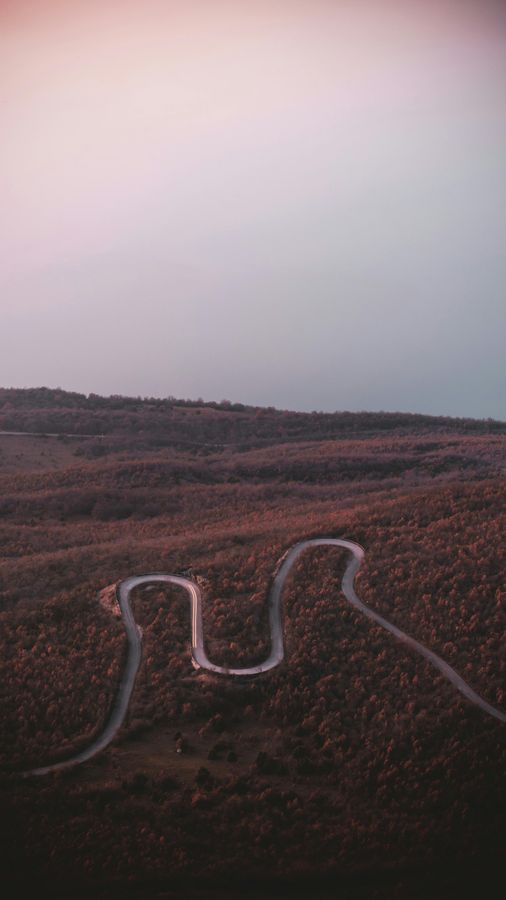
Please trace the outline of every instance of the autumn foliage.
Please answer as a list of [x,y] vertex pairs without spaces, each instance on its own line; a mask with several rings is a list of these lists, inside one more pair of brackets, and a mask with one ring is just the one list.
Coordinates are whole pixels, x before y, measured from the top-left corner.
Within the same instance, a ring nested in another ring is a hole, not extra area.
[[[114,744],[93,761],[55,777],[21,780],[19,770],[59,759],[85,746],[104,724],[116,694],[127,648],[121,622],[98,603],[98,591],[128,575],[153,571],[189,572],[202,583],[207,654],[222,665],[251,665],[269,653],[265,597],[276,561],[288,546],[304,537],[331,535],[358,541],[367,551],[356,589],[365,602],[442,656],[489,702],[505,709],[504,535],[505,531],[504,427],[497,423],[379,414],[293,414],[234,405],[92,397],[40,390],[0,392],[0,417],[3,429],[107,435],[103,438],[37,438],[49,450],[52,441],[71,441],[69,465],[24,466],[0,476],[2,687],[0,706],[4,812],[12,875],[23,869],[26,859],[43,884],[145,885],[145,896],[181,879],[264,878],[279,886],[289,877],[322,879],[352,892],[372,875],[391,897],[425,896],[429,867],[456,879],[471,866],[492,871],[498,858],[504,826],[505,727],[468,703],[431,665],[349,607],[339,588],[346,552],[324,547],[304,553],[290,577],[284,599],[286,661],[267,675],[251,680],[214,677],[191,667],[189,608],[186,596],[175,587],[140,588],[132,595],[135,615],[143,630],[144,656],[126,724]],[[0,436],[0,467],[6,440]]]

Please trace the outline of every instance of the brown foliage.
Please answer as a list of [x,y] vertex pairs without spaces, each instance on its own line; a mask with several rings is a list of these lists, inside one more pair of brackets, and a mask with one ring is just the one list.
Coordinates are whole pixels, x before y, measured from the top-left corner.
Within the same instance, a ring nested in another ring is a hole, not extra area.
[[[264,658],[269,648],[265,601],[270,575],[282,550],[300,538],[326,534],[358,540],[367,550],[356,588],[363,600],[445,658],[491,703],[504,706],[504,596],[501,576],[506,500],[503,439],[498,428],[396,417],[329,418],[213,406],[37,393],[29,397],[4,393],[4,421],[102,430],[105,418],[118,428],[102,459],[75,457],[72,466],[0,476],[0,535],[2,542],[2,747],[5,768],[49,762],[85,744],[104,721],[118,685],[125,649],[122,627],[95,599],[100,588],[132,573],[191,570],[203,580],[206,644],[210,658],[224,665],[247,665]],[[11,774],[3,786],[6,808],[15,814],[13,862],[29,853],[40,877],[98,881],[239,873],[339,873],[441,863],[461,864],[469,854],[497,853],[503,824],[505,753],[503,727],[470,705],[429,664],[350,608],[339,590],[345,555],[327,547],[304,554],[291,577],[284,600],[286,662],[267,676],[250,681],[213,678],[190,667],[188,600],[175,588],[138,589],[133,598],[136,619],[143,628],[144,657],[127,722],[117,742],[94,762],[59,777],[24,784]],[[153,435],[139,438],[140,421],[160,430],[173,421],[172,446],[153,445]],[[208,448],[209,441],[228,436],[232,446]],[[342,428],[339,439],[329,440],[327,425]],[[176,444],[184,438],[199,439],[192,450]]]

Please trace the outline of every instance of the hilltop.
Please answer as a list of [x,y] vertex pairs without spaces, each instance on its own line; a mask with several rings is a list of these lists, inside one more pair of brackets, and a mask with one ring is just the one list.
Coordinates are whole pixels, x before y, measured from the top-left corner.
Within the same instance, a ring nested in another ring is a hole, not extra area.
[[0,388],[0,430],[90,435],[99,434],[109,438],[121,436],[156,446],[207,444],[234,445],[240,448],[297,440],[330,440],[348,436],[365,436],[394,433],[399,434],[416,431],[453,432],[464,434],[506,434],[506,423],[491,419],[484,420],[431,416],[405,413],[367,412],[303,413],[266,407],[254,407],[228,401],[214,402],[169,398],[152,398],[88,395],[49,388],[19,389]]

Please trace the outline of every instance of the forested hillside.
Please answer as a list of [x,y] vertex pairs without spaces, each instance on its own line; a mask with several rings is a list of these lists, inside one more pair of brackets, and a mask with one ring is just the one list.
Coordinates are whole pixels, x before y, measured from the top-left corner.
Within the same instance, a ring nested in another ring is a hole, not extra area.
[[[492,419],[480,420],[380,412],[299,413],[271,408],[251,407],[225,400],[218,403],[190,400],[148,398],[106,397],[39,388],[26,390],[0,388],[0,430],[63,433],[75,435],[103,435],[109,439],[101,444],[102,451],[123,446],[126,439],[130,445],[146,442],[146,446],[184,444],[204,445],[209,443],[256,446],[293,440],[334,438],[352,434],[368,435],[373,433],[410,432],[414,429],[444,432],[491,434],[506,432],[506,424]],[[92,444],[87,450],[97,453],[97,444]],[[110,440],[115,436],[121,436],[121,440]]]
[[487,701],[505,710],[504,538],[506,518],[504,423],[379,413],[302,414],[250,408],[238,404],[97,397],[38,389],[0,391],[0,429],[39,433],[37,437],[0,434],[1,745],[3,822],[8,874],[18,887],[33,877],[54,896],[179,895],[183,885],[196,896],[243,896],[255,884],[268,896],[306,895],[391,898],[459,896],[498,871],[505,828],[506,727],[468,703],[433,667],[350,607],[339,588],[347,554],[330,547],[307,551],[299,560],[284,595],[286,659],[279,668],[251,680],[213,676],[191,668],[189,604],[177,587],[138,588],[132,605],[143,632],[143,659],[127,721],[116,741],[95,760],[47,778],[21,779],[22,770],[58,760],[86,745],[105,723],[118,688],[127,648],[122,623],[99,599],[99,592],[129,575],[155,571],[188,573],[202,584],[207,652],[219,665],[253,665],[269,652],[265,596],[278,557],[303,537],[332,536],[358,541],[366,549],[356,592],[372,608],[445,658]]

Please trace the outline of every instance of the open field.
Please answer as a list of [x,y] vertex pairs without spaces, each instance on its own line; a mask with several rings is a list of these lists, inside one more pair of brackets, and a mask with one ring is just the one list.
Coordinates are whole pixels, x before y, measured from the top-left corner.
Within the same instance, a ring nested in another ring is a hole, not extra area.
[[75,454],[78,447],[74,438],[72,441],[42,435],[38,436],[29,435],[5,434],[0,432],[0,476],[24,471],[29,472],[45,471],[68,467],[76,463],[77,458]]

